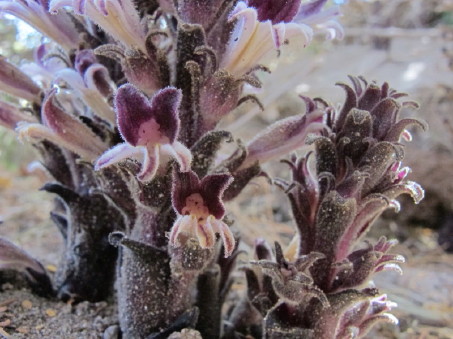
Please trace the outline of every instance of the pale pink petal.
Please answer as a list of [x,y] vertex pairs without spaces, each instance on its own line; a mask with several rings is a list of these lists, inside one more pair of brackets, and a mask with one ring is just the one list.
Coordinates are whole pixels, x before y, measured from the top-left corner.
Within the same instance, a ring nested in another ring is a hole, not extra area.
[[209,222],[209,217],[206,221],[197,223],[196,231],[196,235],[200,245],[203,248],[210,248],[214,247],[215,241],[215,234],[210,223]]
[[66,68],[56,73],[56,79],[60,79],[65,81],[72,89],[74,89],[88,107],[90,107],[94,114],[103,119],[114,125],[116,120],[116,116],[114,111],[112,107],[108,104],[106,100],[97,89],[88,88],[84,80],[80,74],[74,70]]
[[55,144],[63,147],[79,155],[83,158],[90,160],[96,159],[102,151],[92,148],[87,148],[79,143],[67,140],[53,131],[49,127],[39,124],[31,123],[19,122],[16,129],[19,139],[25,141],[29,142],[33,142],[44,139],[49,141]]
[[18,122],[22,121],[31,122],[37,122],[37,119],[33,116],[22,111],[19,107],[15,106],[3,101],[0,101],[0,125],[1,125],[10,129],[15,129]]
[[26,74],[16,66],[8,61],[6,58],[0,55],[0,90],[15,96],[22,98],[31,102],[39,102],[39,95],[41,91],[40,87]]
[[189,149],[181,143],[176,140],[172,145],[168,144],[162,145],[161,149],[163,153],[167,154],[176,160],[180,167],[180,172],[187,172],[190,170],[192,159],[192,155]]
[[56,42],[66,50],[75,49],[80,45],[81,40],[80,35],[75,26],[71,17],[66,12],[62,12],[57,15],[50,14],[47,9],[47,1],[0,1],[0,12],[10,14],[22,20],[40,32]]
[[156,174],[159,166],[159,146],[155,145],[149,149],[145,147],[140,147],[143,153],[143,159],[141,172],[137,176],[140,181],[146,182],[152,180]]
[[101,155],[97,160],[95,164],[95,170],[99,170],[103,168],[107,167],[124,160],[128,158],[132,158],[134,159],[143,154],[143,150],[139,147],[135,147],[130,145],[126,143],[122,143],[110,149]]
[[244,8],[243,3],[238,3],[237,8],[239,9],[233,11],[231,18],[237,20],[234,30],[231,36],[225,53],[221,63],[221,67],[227,70],[234,75],[242,75],[254,67],[261,62],[268,52],[275,51],[274,41],[272,35],[272,25],[270,21],[260,22],[257,19],[257,13],[255,9],[251,8]]
[[193,234],[193,232],[196,226],[196,220],[192,217],[188,215],[184,216],[179,216],[175,222],[171,230],[169,237],[169,242],[172,246],[177,247],[181,245],[179,241],[179,236],[181,233],[184,234]]
[[207,218],[209,220],[213,230],[215,233],[219,233],[222,239],[224,247],[225,257],[225,258],[230,256],[234,250],[236,243],[235,239],[228,225],[223,222],[223,221],[215,219],[213,216]]

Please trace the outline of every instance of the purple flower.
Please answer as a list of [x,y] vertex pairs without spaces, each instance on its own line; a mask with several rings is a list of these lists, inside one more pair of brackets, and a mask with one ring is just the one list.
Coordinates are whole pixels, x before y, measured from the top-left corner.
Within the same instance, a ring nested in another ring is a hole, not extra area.
[[256,9],[258,13],[258,20],[263,22],[269,20],[274,24],[279,24],[277,23],[283,22],[287,23],[292,21],[298,12],[301,6],[301,1],[299,0],[248,0],[248,5]]
[[97,161],[95,165],[96,170],[109,166],[127,158],[141,158],[142,164],[142,169],[138,176],[141,181],[150,181],[155,175],[159,166],[160,153],[164,153],[175,159],[183,172],[187,172],[190,168],[192,157],[190,150],[177,140],[180,126],[180,120],[178,116],[178,111],[182,97],[181,91],[171,87],[162,89],[149,99],[132,85],[126,84],[118,89],[115,100],[118,128],[125,142],[114,147],[103,154]]
[[42,104],[41,116],[42,124],[34,123],[22,122],[18,124],[17,131],[20,139],[46,139],[57,145],[64,147],[84,158],[91,161],[97,158],[107,147],[107,146],[91,129],[75,117],[65,112],[61,106],[57,104],[55,97],[58,91],[53,88],[47,95]]
[[241,166],[241,168],[245,168],[253,164],[258,161],[262,163],[275,158],[281,157],[301,147],[305,144],[307,136],[311,134],[319,134],[327,127],[323,122],[323,118],[325,114],[322,110],[316,109],[308,109],[306,113],[290,117],[277,121],[255,136],[247,145],[247,158]]
[[10,129],[15,129],[18,123],[22,121],[33,122],[37,121],[35,117],[22,111],[19,107],[15,106],[3,101],[0,101],[0,125]]
[[233,178],[228,174],[214,174],[204,177],[201,181],[193,171],[182,173],[175,171],[173,177],[172,198],[173,206],[178,215],[170,233],[169,238],[170,244],[176,248],[182,245],[181,238],[184,236],[188,238],[196,238],[202,248],[212,248],[215,244],[215,234],[219,233],[222,239],[225,250],[225,257],[230,256],[235,248],[235,239],[228,226],[222,219],[225,213],[225,209],[222,199],[223,192],[231,183]]
[[40,32],[56,42],[67,50],[73,49],[78,47],[81,41],[80,35],[75,26],[72,18],[64,11],[56,15],[52,15],[48,12],[49,4],[49,0],[25,0],[21,1],[7,0],[2,0],[0,3],[0,12],[8,13],[22,20]]
[[26,74],[17,67],[11,63],[6,60],[7,59],[0,55],[0,89],[5,92],[18,97],[22,98],[31,102],[39,102],[41,90],[35,82]]
[[75,66],[76,70],[69,68],[60,69],[56,74],[56,81],[61,79],[67,83],[93,112],[96,115],[107,121],[113,125],[115,121],[115,114],[112,108],[107,102],[108,96],[112,94],[115,86],[111,80],[107,68],[101,64],[97,62],[96,58],[92,50],[82,50],[76,54],[75,61]]
[[251,0],[247,2],[239,1],[230,15],[230,21],[237,20],[220,66],[235,75],[243,74],[262,62],[269,53],[278,49],[287,41],[294,42],[303,47],[312,41],[313,28],[329,32],[328,38],[333,38],[337,36],[341,38],[343,34],[342,28],[333,18],[339,15],[338,8],[335,6],[325,11],[320,11],[327,0],[317,0],[301,6],[297,1],[289,1]]
[[107,33],[120,42],[126,47],[134,49],[139,49],[146,53],[144,28],[140,22],[140,18],[133,1],[128,0],[51,0],[49,4],[49,12],[55,13],[62,8],[67,6],[73,8],[75,13],[86,16],[98,25]]

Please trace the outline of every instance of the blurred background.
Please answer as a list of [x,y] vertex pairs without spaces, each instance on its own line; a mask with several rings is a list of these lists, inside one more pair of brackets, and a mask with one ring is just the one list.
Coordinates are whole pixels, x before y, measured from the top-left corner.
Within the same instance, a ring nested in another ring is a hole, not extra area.
[[[417,206],[408,199],[401,199],[402,209],[398,215],[389,210],[376,224],[368,237],[376,238],[382,235],[397,237],[401,244],[394,250],[407,258],[403,276],[390,272],[378,274],[375,284],[400,305],[395,312],[401,321],[398,327],[383,326],[371,333],[369,338],[453,338],[453,256],[448,253],[453,253],[453,0],[337,0],[343,14],[340,20],[346,32],[343,41],[326,41],[323,36],[316,37],[315,42],[306,49],[288,47],[271,75],[263,75],[264,88],[256,94],[267,109],[263,113],[251,103],[243,105],[223,123],[222,127],[230,130],[245,140],[249,140],[255,133],[277,119],[302,112],[299,95],[323,98],[332,104],[341,103],[344,97],[342,89],[335,86],[336,82],[348,82],[347,75],[364,76],[368,81],[389,82],[391,87],[409,94],[409,98],[421,104],[418,111],[403,110],[402,116],[414,115],[428,122],[430,128],[428,132],[412,131],[414,140],[406,146],[406,165],[412,168],[411,179],[420,183],[426,191],[426,198]],[[38,191],[43,182],[38,174],[29,174],[28,165],[36,159],[32,147],[18,143],[14,133],[0,127],[0,220],[5,221],[0,227],[0,232],[28,249],[49,265],[57,265],[59,241],[48,218],[51,196]],[[257,178],[248,188],[241,198],[230,205],[229,210],[246,246],[252,246],[254,237],[263,237],[270,241],[278,240],[287,244],[294,233],[292,220],[284,195],[264,178]],[[19,65],[32,57],[32,49],[44,39],[27,25],[7,15],[0,19],[0,53]],[[284,165],[273,163],[264,169],[272,176],[282,176],[286,171]],[[1,99],[11,99],[0,93]]]

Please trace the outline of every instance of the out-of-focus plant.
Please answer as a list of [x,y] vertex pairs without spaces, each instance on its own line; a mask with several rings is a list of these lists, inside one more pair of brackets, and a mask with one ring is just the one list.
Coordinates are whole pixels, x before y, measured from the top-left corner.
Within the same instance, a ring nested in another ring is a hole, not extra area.
[[[0,268],[24,272],[32,287],[45,295],[55,295],[64,300],[99,300],[107,298],[116,286],[121,329],[125,338],[162,338],[186,328],[194,328],[207,338],[241,338],[247,336],[274,338],[331,338],[362,337],[377,320],[396,321],[388,312],[393,304],[367,284],[373,273],[389,268],[397,269],[403,258],[388,252],[394,243],[383,238],[375,244],[362,244],[363,236],[380,213],[388,207],[398,208],[396,196],[409,192],[417,202],[424,194],[419,186],[405,178],[409,170],[401,165],[404,153],[400,138],[410,139],[407,125],[424,125],[413,119],[398,120],[399,109],[413,103],[397,101],[403,94],[351,76],[353,87],[341,83],[347,97],[341,109],[334,108],[321,99],[300,98],[306,112],[275,122],[245,143],[217,127],[220,121],[247,100],[262,105],[254,95],[244,94],[244,87],[261,88],[261,74],[269,71],[266,62],[279,56],[288,44],[304,48],[318,31],[330,38],[342,37],[342,29],[337,20],[338,6],[326,6],[327,0],[293,1],[160,0],[147,2],[127,0],[78,1],[74,0],[30,1],[1,0],[0,11],[18,16],[52,40],[35,49],[34,62],[18,67],[0,58],[0,89],[27,102],[26,107],[0,102],[0,121],[5,127],[17,130],[20,139],[31,142],[41,154],[41,162],[50,179],[43,189],[57,196],[51,216],[64,240],[64,252],[53,285],[37,260],[4,239],[0,248]],[[255,259],[245,269],[248,285],[246,295],[231,312],[223,313],[240,245],[240,229],[246,225],[233,226],[224,204],[238,196],[251,179],[263,173],[259,165],[288,155],[310,144],[315,150],[300,158],[293,156],[287,161],[293,181],[274,180],[288,195],[297,227],[294,240],[285,252],[277,242],[274,253],[262,240],[257,240]],[[217,153],[225,141],[237,145],[227,158]]]

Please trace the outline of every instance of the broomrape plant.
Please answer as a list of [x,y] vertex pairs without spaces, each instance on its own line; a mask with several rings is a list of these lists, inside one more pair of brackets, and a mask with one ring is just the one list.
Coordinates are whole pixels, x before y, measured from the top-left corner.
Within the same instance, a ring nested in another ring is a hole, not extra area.
[[[410,170],[402,165],[404,150],[403,140],[410,140],[409,125],[426,126],[418,120],[397,118],[401,107],[416,106],[386,84],[378,85],[359,77],[350,77],[351,85],[340,83],[347,96],[339,109],[320,99],[300,98],[305,113],[277,121],[245,143],[235,139],[231,133],[218,128],[219,122],[247,100],[262,106],[256,96],[244,93],[246,86],[259,89],[269,61],[282,54],[287,44],[305,48],[317,33],[325,33],[329,39],[342,37],[338,8],[322,0],[307,1],[163,0],[138,1],[128,0],[0,0],[0,12],[14,15],[39,31],[49,39],[36,49],[34,62],[18,67],[0,58],[0,90],[22,99],[25,106],[0,101],[0,124],[16,131],[20,139],[32,143],[41,155],[41,163],[50,178],[43,188],[56,196],[51,218],[65,241],[61,264],[52,280],[38,260],[7,240],[0,237],[0,270],[14,270],[24,275],[35,293],[67,301],[98,301],[116,295],[123,338],[164,338],[181,331],[203,338],[360,338],[378,321],[398,322],[388,311],[396,305],[368,283],[375,272],[390,269],[399,271],[404,258],[390,251],[395,242],[383,237],[373,244],[362,240],[374,221],[386,208],[400,208],[396,198],[406,192],[417,202],[424,196],[419,185],[405,178]],[[273,178],[273,183],[285,192],[294,217],[295,232],[293,241],[285,248],[277,242],[271,247],[262,238],[255,241],[253,259],[241,266],[248,285],[241,298],[226,303],[240,249],[240,230],[248,225],[233,224],[224,204],[236,198],[252,179],[263,174],[262,163],[283,159],[292,179]],[[223,143],[234,143],[236,149],[226,157],[218,153]],[[308,153],[293,155],[304,146]]]

